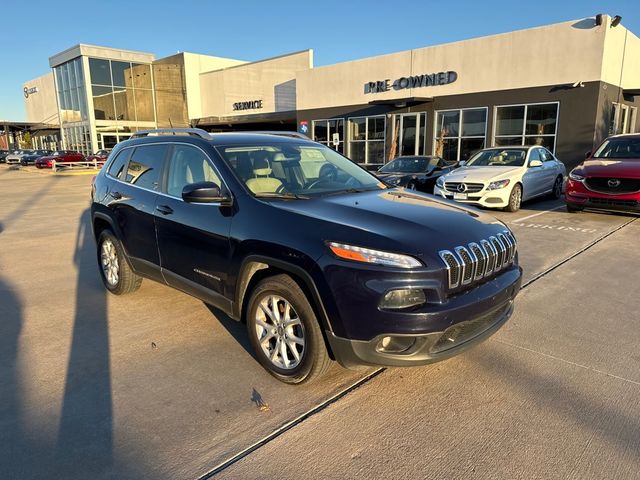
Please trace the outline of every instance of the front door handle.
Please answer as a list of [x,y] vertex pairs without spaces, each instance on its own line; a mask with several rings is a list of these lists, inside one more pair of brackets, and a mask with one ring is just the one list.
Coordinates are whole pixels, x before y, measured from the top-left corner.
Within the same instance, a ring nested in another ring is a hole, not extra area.
[[158,205],[160,206],[156,206],[156,210],[164,215],[168,215],[173,213],[173,209],[169,206],[165,205]]

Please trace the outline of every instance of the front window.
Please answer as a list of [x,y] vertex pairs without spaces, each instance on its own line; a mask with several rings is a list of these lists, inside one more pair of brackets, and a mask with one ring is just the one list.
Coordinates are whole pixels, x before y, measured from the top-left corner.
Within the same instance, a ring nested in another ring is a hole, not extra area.
[[600,146],[593,156],[595,158],[631,159],[640,159],[640,137],[636,137],[634,138],[615,138],[607,140]]
[[496,107],[495,134],[494,144],[498,146],[523,145],[533,145],[544,146],[551,151],[555,151],[558,112],[559,103],[546,103],[542,104],[536,104],[501,106]]
[[438,166],[440,159],[436,157],[429,157],[425,158],[415,157],[400,157],[390,162],[380,169],[380,172],[388,173],[392,173],[396,172],[401,173],[419,173],[428,171],[430,168]]
[[283,144],[234,146],[218,147],[218,151],[234,170],[236,175],[254,195],[264,197],[278,197],[303,198],[318,196],[341,192],[372,190],[380,190],[386,188],[377,178],[361,168],[348,159],[328,147],[316,145],[287,143]]
[[462,109],[436,112],[436,136],[434,140],[434,153],[448,161],[467,160],[473,153],[485,147],[487,115],[487,108]]
[[524,166],[526,158],[527,150],[525,149],[489,149],[478,152],[465,164],[468,166],[498,166],[519,167]]

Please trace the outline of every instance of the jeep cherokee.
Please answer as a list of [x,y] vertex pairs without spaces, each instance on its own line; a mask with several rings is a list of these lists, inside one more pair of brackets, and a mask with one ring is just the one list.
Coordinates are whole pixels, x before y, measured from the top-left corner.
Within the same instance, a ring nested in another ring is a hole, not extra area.
[[433,196],[387,185],[346,157],[318,143],[296,137],[247,133],[209,134],[199,129],[169,129],[142,132],[116,146],[92,185],[92,223],[102,279],[108,291],[118,295],[135,291],[145,277],[181,290],[221,310],[235,320],[244,321],[258,360],[274,377],[291,384],[321,377],[333,359],[346,367],[364,365],[417,366],[448,358],[494,334],[510,317],[521,280],[515,237],[503,223],[478,211]]

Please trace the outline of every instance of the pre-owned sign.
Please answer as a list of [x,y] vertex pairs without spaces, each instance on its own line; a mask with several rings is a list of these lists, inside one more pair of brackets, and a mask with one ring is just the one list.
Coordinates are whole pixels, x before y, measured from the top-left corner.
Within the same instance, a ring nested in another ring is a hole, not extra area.
[[233,103],[233,111],[242,110],[259,109],[263,108],[263,100],[253,100],[251,101],[246,101]]
[[455,71],[443,72],[402,77],[397,79],[392,82],[389,78],[381,81],[371,81],[364,84],[364,94],[377,93],[393,90],[400,90],[410,88],[417,88],[441,85],[452,83],[456,81],[458,76]]

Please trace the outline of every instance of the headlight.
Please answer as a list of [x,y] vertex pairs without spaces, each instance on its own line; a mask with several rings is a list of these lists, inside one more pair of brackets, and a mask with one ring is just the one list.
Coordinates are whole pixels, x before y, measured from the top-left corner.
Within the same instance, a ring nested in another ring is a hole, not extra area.
[[494,190],[501,189],[509,185],[510,181],[509,179],[504,179],[506,180],[494,181],[496,182],[491,182],[487,188],[487,190]]
[[436,181],[436,185],[441,188],[444,188],[444,182],[445,184],[444,177],[445,176],[440,176]]
[[580,182],[582,182],[585,178],[584,176],[576,174],[573,170],[569,174],[569,178],[572,180]]
[[421,262],[415,258],[410,256],[360,247],[333,242],[330,242],[328,245],[332,252],[339,258],[365,263],[404,268],[412,268],[422,266]]

